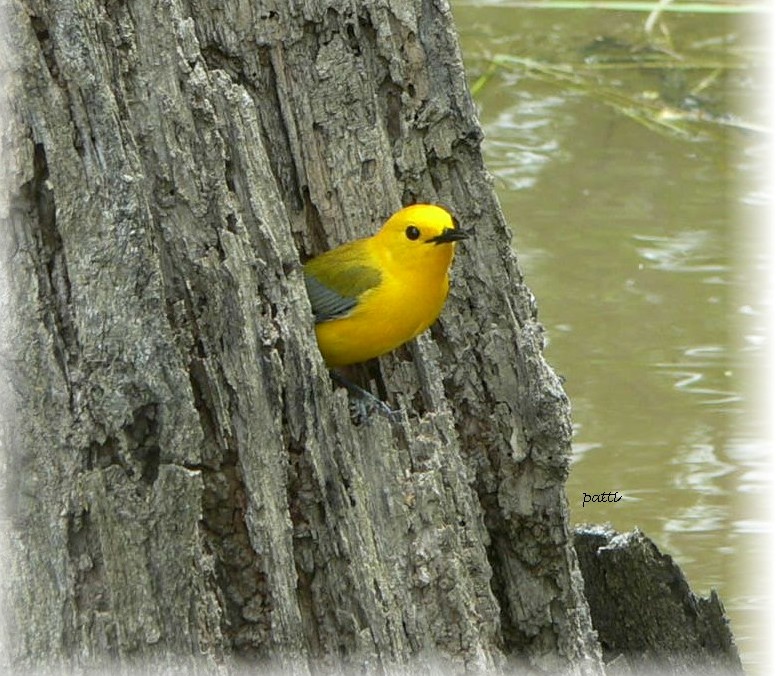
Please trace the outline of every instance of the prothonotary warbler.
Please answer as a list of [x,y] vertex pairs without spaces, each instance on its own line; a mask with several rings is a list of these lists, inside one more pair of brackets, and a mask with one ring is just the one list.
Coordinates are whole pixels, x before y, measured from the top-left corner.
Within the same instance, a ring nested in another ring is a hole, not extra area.
[[338,367],[366,361],[389,352],[423,332],[437,319],[449,293],[449,273],[456,242],[468,238],[468,233],[458,228],[454,218],[443,208],[428,204],[416,204],[401,209],[390,217],[375,235],[344,244],[311,260],[304,265],[306,287],[315,317],[317,342],[328,367]]

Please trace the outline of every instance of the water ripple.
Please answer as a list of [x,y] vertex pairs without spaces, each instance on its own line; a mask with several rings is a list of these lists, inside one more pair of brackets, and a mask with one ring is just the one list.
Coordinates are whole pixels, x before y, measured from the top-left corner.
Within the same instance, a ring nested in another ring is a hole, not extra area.
[[[679,231],[672,236],[642,235],[634,235],[635,240],[649,245],[637,247],[637,253],[650,263],[646,266],[652,269],[676,272],[718,272],[729,271],[730,266],[719,262],[708,250],[714,241],[709,232],[704,230]],[[710,277],[716,283],[725,283],[720,277]]]
[[[708,383],[711,378],[720,378],[718,370],[725,362],[728,357],[725,348],[719,345],[702,345],[685,348],[683,352],[683,359],[677,362],[658,362],[653,365],[675,380],[674,385],[675,389],[693,394],[702,397],[700,403],[704,405],[717,405],[737,403],[743,401],[744,397],[738,392],[714,386]],[[720,375],[727,378],[732,374],[727,370]]]

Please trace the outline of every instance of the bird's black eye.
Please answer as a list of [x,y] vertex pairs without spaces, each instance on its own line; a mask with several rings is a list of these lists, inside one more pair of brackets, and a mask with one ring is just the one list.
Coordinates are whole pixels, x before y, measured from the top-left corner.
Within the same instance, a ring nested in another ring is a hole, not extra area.
[[415,225],[411,225],[406,228],[405,233],[409,240],[417,240],[420,236],[420,231]]

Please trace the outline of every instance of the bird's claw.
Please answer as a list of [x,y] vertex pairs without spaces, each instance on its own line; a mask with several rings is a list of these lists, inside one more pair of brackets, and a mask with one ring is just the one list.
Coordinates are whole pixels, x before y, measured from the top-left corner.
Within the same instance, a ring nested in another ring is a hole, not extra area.
[[378,412],[384,415],[392,422],[397,422],[401,417],[402,409],[393,409],[385,402],[380,399],[372,393],[349,380],[337,372],[332,371],[331,376],[337,383],[345,387],[351,396],[350,399],[350,407],[351,415],[354,421],[360,424],[368,419],[372,413]]

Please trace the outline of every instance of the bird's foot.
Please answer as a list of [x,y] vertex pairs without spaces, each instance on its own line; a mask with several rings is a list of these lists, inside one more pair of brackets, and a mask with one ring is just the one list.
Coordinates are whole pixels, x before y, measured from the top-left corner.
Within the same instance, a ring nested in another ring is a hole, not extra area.
[[394,422],[400,419],[402,413],[401,409],[392,409],[389,405],[367,390],[354,383],[336,371],[331,371],[331,376],[334,381],[346,388],[351,396],[350,401],[350,407],[351,415],[354,421],[359,424],[365,421],[376,411],[384,415],[390,420]]

